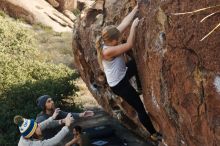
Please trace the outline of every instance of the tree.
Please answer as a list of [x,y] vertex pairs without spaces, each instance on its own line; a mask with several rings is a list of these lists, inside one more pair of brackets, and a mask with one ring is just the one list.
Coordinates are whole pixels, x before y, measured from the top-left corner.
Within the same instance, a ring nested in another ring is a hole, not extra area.
[[[70,96],[74,95],[78,89],[73,83],[73,82],[78,76],[76,72],[61,64],[57,65],[50,63],[45,62],[43,57],[37,49],[35,41],[32,36],[33,32],[30,30],[22,27],[18,21],[14,22],[0,15],[0,106],[1,108],[0,113],[1,117],[0,124],[0,145],[5,144],[16,145],[20,135],[15,124],[13,124],[13,118],[17,113],[27,118],[35,118],[39,110],[36,105],[36,100],[40,95],[44,94],[48,94],[55,98],[59,105],[60,106],[65,106],[63,100]],[[71,108],[75,108],[72,105]]]

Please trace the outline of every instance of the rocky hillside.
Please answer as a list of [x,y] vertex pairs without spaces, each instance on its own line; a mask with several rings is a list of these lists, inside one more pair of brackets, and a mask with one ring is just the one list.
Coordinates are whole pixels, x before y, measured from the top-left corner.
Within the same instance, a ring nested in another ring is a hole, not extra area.
[[[205,1],[201,0],[194,1],[186,0],[182,1],[168,0],[161,1],[157,0],[153,1],[139,0],[139,12],[138,16],[140,20],[137,32],[136,43],[132,52],[137,64],[143,88],[143,101],[156,127],[164,136],[165,143],[171,146],[215,146],[220,145],[220,129],[219,124],[220,118],[219,114],[220,108],[220,42],[219,38],[220,32],[218,28],[208,35],[211,30],[218,27],[220,21],[219,12],[219,0],[209,0]],[[114,108],[117,106],[121,108],[125,114],[123,122],[131,129],[143,136],[143,129],[136,117],[134,112],[121,98],[114,95],[108,86],[103,73],[97,65],[95,42],[96,38],[100,35],[101,29],[105,26],[111,24],[119,24],[122,20],[136,4],[136,0],[97,0],[95,5],[79,18],[74,29],[73,49],[75,57],[75,62],[83,79],[86,83],[89,89],[100,105],[108,112],[114,116]],[[128,35],[128,30],[123,37],[124,40]]]
[[94,1],[92,0],[30,0],[0,0],[0,9],[8,14],[12,17],[16,18],[21,19],[31,24],[43,24],[43,25],[51,27],[54,31],[61,32],[71,31],[73,27],[74,21],[76,20],[78,13],[82,10],[90,6]]

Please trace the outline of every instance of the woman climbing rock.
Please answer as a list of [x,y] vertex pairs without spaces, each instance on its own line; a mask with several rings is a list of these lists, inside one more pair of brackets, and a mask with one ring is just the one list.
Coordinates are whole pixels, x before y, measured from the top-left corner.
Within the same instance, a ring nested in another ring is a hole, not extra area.
[[[135,109],[138,114],[139,119],[144,126],[149,132],[153,141],[158,141],[160,137],[160,133],[157,133],[146,111],[137,91],[133,88],[129,81],[132,76],[136,76],[137,86],[140,87],[140,82],[137,75],[138,75],[136,65],[133,59],[126,64],[123,58],[123,54],[128,51],[133,47],[135,39],[135,34],[136,28],[139,22],[139,18],[133,19],[138,11],[138,6],[135,6],[133,10],[128,14],[118,26],[108,26],[103,29],[101,36],[96,42],[96,46],[98,58],[99,63],[105,74],[109,85],[113,92],[117,95],[121,97],[129,104]],[[130,29],[130,33],[128,37],[127,42],[123,43],[119,43],[119,37],[129,25],[134,19]]]

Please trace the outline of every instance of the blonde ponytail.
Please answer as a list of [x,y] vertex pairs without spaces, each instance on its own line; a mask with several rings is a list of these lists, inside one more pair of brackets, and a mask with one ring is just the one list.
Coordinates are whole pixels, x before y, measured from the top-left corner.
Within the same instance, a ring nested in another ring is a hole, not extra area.
[[113,25],[108,25],[110,26],[106,26],[102,31],[102,32],[101,36],[98,36],[96,40],[96,44],[97,56],[98,62],[102,71],[104,70],[104,68],[102,62],[103,58],[103,54],[102,41],[106,42],[104,43],[109,42],[111,42],[113,40],[118,40],[120,36],[120,32],[117,28],[117,27]]
[[103,57],[102,50],[103,50],[102,45],[102,38],[100,35],[96,40],[96,44],[97,58],[99,65],[102,71],[104,70],[102,62]]

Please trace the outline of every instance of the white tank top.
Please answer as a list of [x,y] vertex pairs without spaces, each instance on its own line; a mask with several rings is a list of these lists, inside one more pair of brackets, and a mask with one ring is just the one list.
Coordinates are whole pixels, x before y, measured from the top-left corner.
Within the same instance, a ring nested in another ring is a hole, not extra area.
[[[107,80],[108,83],[110,87],[113,87],[117,85],[125,76],[127,69],[125,62],[122,55],[115,57],[111,60],[104,60],[103,58],[102,62],[104,70]],[[105,46],[104,44],[103,49],[103,50],[107,48],[109,46]]]

